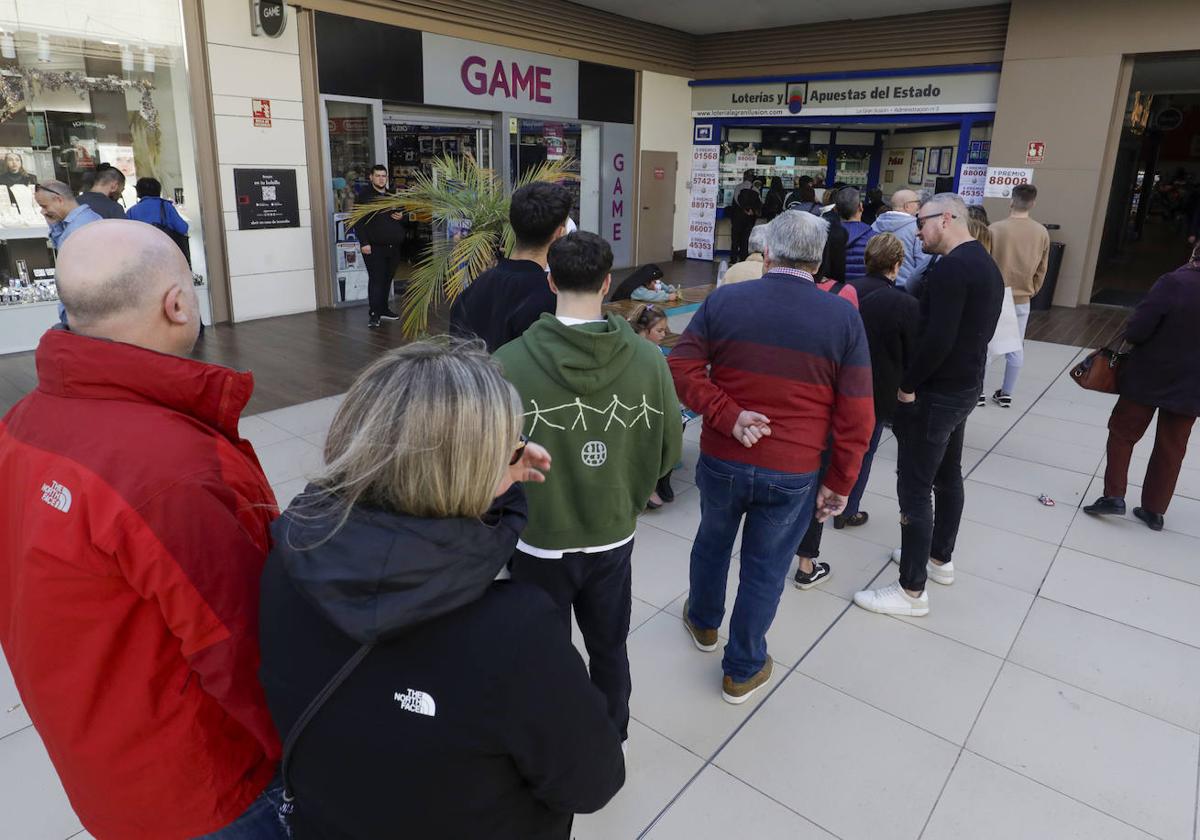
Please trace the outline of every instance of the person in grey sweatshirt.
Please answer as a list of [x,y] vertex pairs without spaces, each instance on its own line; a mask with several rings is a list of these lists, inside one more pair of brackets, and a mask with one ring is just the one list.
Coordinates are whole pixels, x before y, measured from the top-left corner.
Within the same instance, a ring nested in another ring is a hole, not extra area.
[[895,191],[891,198],[891,210],[879,215],[871,228],[878,233],[890,232],[897,236],[905,246],[905,257],[895,284],[898,289],[907,287],[909,280],[922,276],[932,257],[923,251],[917,236],[916,214],[921,201],[915,191],[903,189]]

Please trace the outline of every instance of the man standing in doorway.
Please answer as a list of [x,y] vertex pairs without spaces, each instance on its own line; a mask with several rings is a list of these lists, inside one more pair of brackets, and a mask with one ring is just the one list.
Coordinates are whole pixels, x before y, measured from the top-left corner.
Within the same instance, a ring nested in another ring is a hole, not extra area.
[[[681,402],[704,415],[700,459],[696,471],[702,517],[691,554],[689,595],[682,619],[697,649],[715,651],[723,618],[731,553],[740,523],[745,519],[740,558],[740,579],[723,662],[722,697],[731,704],[742,704],[771,679],[772,665],[765,638],[776,612],[795,550],[809,525],[815,503],[822,521],[841,512],[854,485],[874,428],[870,356],[862,322],[851,302],[818,288],[812,279],[824,252],[828,223],[809,213],[790,211],[782,214],[768,225],[764,277],[752,282],[721,286],[702,304],[668,360]],[[831,460],[822,486],[818,487],[822,455],[832,435]]]
[[[1021,184],[1012,189],[1010,216],[989,226],[992,237],[992,255],[1002,274],[1005,285],[1012,290],[1020,337],[1023,345],[1031,307],[1030,299],[1040,291],[1046,275],[1050,242],[1048,232],[1044,225],[1029,217],[1037,198],[1037,188],[1032,184]],[[992,401],[1001,407],[1009,408],[1024,358],[1023,347],[1006,355],[1006,368],[1002,387],[992,395]]]
[[[369,328],[378,328],[383,320],[397,321],[400,316],[390,308],[395,272],[399,264],[400,251],[405,239],[404,214],[400,212],[386,211],[372,214],[356,225],[355,230],[368,272]],[[367,204],[392,194],[388,187],[388,176],[386,166],[376,164],[372,169],[369,186],[357,195],[356,204]]]
[[[925,588],[927,577],[945,586],[954,583],[952,556],[964,504],[964,487],[961,465],[966,419],[974,408],[983,377],[988,343],[994,333],[1003,297],[1003,280],[992,258],[967,229],[968,207],[957,194],[945,193],[934,196],[921,208],[916,219],[918,235],[926,251],[941,257],[929,272],[926,290],[920,300],[921,317],[915,355],[901,382],[893,427],[898,443],[898,497],[901,514],[902,546],[892,556],[900,565],[900,581],[887,587],[855,593],[854,602],[862,608],[883,614],[923,616],[929,613],[929,600]],[[936,495],[936,519],[930,494]]]
[[907,288],[910,278],[920,277],[928,266],[932,256],[924,251],[917,237],[916,220],[915,216],[920,206],[920,199],[916,192],[908,189],[896,190],[891,197],[891,210],[880,215],[871,227],[878,233],[891,232],[900,239],[905,249],[905,257],[895,283],[896,288]]

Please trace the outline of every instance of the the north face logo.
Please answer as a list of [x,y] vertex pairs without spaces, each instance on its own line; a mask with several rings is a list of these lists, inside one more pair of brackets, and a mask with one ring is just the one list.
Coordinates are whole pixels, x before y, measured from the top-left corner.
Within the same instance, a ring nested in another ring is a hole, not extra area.
[[42,501],[54,508],[64,513],[69,512],[72,502],[72,496],[71,492],[57,481],[54,481],[49,484],[42,485]]
[[436,715],[436,704],[432,697],[427,693],[411,689],[408,689],[406,693],[394,692],[394,700],[399,703],[403,710],[431,717]]

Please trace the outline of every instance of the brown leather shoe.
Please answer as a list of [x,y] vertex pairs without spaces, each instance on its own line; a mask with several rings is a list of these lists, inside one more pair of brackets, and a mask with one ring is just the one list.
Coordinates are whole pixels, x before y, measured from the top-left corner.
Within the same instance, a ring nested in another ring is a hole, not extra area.
[[727,675],[723,677],[722,696],[726,702],[736,705],[743,703],[770,681],[773,669],[773,659],[768,655],[766,662],[760,671],[744,682],[735,682]]
[[718,631],[714,629],[702,629],[695,626],[688,617],[689,601],[685,600],[683,615],[683,622],[695,646],[700,650],[706,652],[713,652],[718,647]]

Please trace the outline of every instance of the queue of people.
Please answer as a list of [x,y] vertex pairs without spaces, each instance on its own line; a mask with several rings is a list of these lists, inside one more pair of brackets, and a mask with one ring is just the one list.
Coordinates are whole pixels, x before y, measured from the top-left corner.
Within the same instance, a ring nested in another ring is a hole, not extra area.
[[[20,693],[81,822],[96,838],[384,837],[398,822],[421,837],[569,838],[574,814],[600,810],[623,786],[633,686],[627,652],[638,514],[667,499],[682,449],[681,402],[704,417],[696,476],[702,514],[692,548],[683,623],[691,644],[706,654],[719,648],[732,553],[741,529],[739,575],[718,691],[728,704],[745,703],[773,679],[767,637],[792,567],[797,588],[816,587],[834,571],[819,558],[821,528],[863,525],[862,495],[885,425],[897,434],[900,537],[898,582],[854,594],[854,604],[877,613],[922,617],[932,609],[926,581],[950,586],[964,491],[961,461],[966,422],[977,401],[1008,278],[971,231],[969,210],[957,194],[939,194],[920,204],[902,194],[868,226],[857,190],[834,195],[836,225],[811,210],[784,205],[768,225],[747,229],[745,248],[760,254],[761,276],[730,279],[704,300],[669,357],[659,351],[667,315],[648,302],[628,321],[602,311],[611,284],[612,248],[598,235],[566,231],[571,195],[559,185],[534,184],[515,191],[509,211],[517,248],[459,298],[450,317],[455,336],[387,351],[356,378],[328,430],[322,469],[282,514],[238,419],[254,388],[251,376],[187,358],[199,333],[198,303],[185,258],[164,232],[134,221],[94,220],[62,242],[58,279],[67,321],[45,335],[37,352],[39,383],[0,426],[0,640]],[[1104,496],[1089,513],[1122,514],[1130,452],[1157,410],[1160,432],[1137,516],[1160,528],[1196,414],[1197,359],[1180,350],[1200,313],[1200,247],[1188,267],[1162,279],[1130,323],[1130,385],[1113,413]],[[822,273],[835,227],[860,250],[861,276]],[[903,289],[909,229],[929,261],[920,298]],[[589,655],[586,668],[570,642],[573,618]]]

